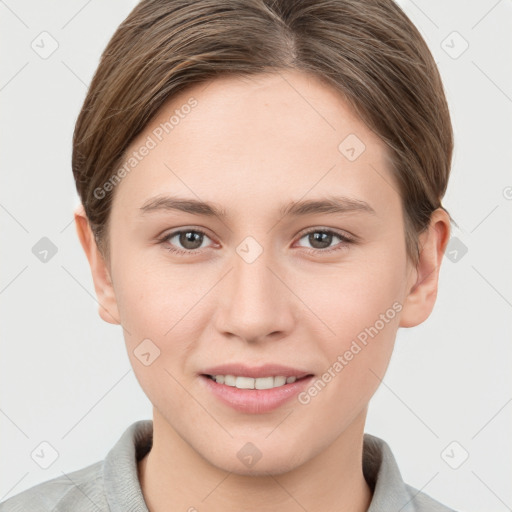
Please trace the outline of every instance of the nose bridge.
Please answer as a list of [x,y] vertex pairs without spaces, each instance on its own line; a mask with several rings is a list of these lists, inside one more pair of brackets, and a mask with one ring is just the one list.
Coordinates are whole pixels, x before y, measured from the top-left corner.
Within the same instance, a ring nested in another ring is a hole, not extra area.
[[247,340],[255,340],[276,332],[284,333],[290,329],[293,318],[291,309],[293,306],[290,299],[290,293],[280,280],[274,274],[276,265],[273,261],[270,252],[264,251],[257,251],[250,239],[245,246],[243,241],[233,256],[233,266],[227,277],[227,282],[222,291],[222,296],[219,302],[217,319],[219,331],[232,334]]

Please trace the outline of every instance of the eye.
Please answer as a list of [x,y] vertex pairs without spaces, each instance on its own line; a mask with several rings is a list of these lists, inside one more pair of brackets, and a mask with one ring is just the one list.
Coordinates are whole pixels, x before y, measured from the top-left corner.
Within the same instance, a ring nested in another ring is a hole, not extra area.
[[[307,252],[320,253],[326,253],[346,248],[350,244],[355,242],[355,240],[347,236],[332,230],[315,228],[305,233],[301,236],[300,240],[306,238],[308,243],[312,246],[310,248],[306,247],[309,251]],[[332,247],[330,247],[334,239],[338,238],[341,242]]]
[[[315,228],[303,233],[299,240],[306,239],[310,247],[304,247],[308,252],[317,253],[328,253],[346,248],[350,243],[355,243],[355,240],[345,235],[332,230]],[[158,243],[165,244],[168,251],[177,254],[191,255],[202,251],[198,250],[205,247],[203,243],[208,236],[205,232],[199,229],[182,229],[167,234],[160,239]],[[341,240],[334,247],[330,247],[335,239]]]
[[[206,233],[198,229],[186,229],[172,232],[166,235],[159,240],[160,243],[165,244],[169,244],[168,251],[181,254],[192,254],[202,247],[204,238],[209,238]],[[180,244],[183,248],[177,247],[173,246],[176,244]]]

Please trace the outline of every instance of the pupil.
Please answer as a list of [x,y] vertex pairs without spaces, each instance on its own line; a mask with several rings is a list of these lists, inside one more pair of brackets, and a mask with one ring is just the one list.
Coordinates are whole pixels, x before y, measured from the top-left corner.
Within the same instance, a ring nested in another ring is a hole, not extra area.
[[[200,233],[189,231],[191,232],[185,232],[180,235],[180,242],[182,246],[188,249],[196,249],[200,247],[202,242]],[[197,242],[199,238],[199,244]]]
[[[332,241],[332,234],[321,232],[315,232],[310,234],[309,239],[309,240],[311,244],[314,248],[322,248],[329,247]],[[320,245],[319,247],[314,245],[316,244],[314,243],[319,243]]]

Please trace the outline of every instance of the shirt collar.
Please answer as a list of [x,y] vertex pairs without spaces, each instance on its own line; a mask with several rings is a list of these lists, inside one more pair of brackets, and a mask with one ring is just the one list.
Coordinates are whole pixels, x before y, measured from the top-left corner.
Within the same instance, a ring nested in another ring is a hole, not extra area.
[[390,448],[386,442],[379,438],[365,433],[364,435],[363,454],[363,473],[365,478],[373,492],[373,497],[367,512],[381,512],[393,510],[393,511],[408,512],[414,510],[413,497],[411,497],[402,478],[400,471]]
[[143,457],[150,449],[152,442],[153,424],[152,420],[139,420],[128,427],[114,446],[106,456],[103,469],[103,476],[107,501],[112,512],[148,512],[139,482],[137,461]]

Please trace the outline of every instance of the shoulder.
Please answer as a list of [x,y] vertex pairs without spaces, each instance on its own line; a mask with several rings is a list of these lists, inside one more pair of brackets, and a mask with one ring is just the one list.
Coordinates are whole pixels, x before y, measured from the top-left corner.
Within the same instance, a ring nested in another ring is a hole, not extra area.
[[75,512],[109,511],[105,496],[103,481],[103,467],[104,461],[99,461],[83,468],[46,481],[36,485],[0,503],[0,512],[57,512],[73,510]]
[[373,491],[373,496],[368,512],[378,512],[392,510],[404,512],[456,512],[452,509],[447,507],[425,493],[409,485],[403,481],[398,465],[388,444],[378,437],[365,433],[363,448],[363,472],[366,479]]
[[108,453],[104,459],[83,468],[46,481],[24,491],[0,503],[0,512],[110,512],[109,503],[116,507],[116,510],[147,510],[138,479],[137,461],[148,452],[152,444],[152,420],[139,420],[128,427]]
[[448,507],[442,504],[428,495],[407,484],[404,484],[406,490],[410,497],[412,507],[410,508],[416,512],[456,512],[455,510]]

